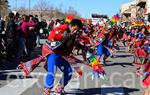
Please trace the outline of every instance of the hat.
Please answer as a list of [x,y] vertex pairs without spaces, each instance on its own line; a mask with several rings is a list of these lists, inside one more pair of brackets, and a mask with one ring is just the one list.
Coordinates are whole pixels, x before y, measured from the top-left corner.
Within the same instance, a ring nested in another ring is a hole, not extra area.
[[83,18],[80,18],[81,21],[84,26],[86,22],[87,21]]
[[65,22],[68,24],[72,23],[71,22],[74,18],[74,16],[70,15],[66,17]]

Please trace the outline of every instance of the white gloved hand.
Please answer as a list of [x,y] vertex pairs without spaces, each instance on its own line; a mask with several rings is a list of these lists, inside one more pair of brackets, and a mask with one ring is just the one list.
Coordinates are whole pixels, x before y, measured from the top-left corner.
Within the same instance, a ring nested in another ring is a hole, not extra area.
[[86,54],[86,58],[90,58],[91,54],[92,53],[88,52]]

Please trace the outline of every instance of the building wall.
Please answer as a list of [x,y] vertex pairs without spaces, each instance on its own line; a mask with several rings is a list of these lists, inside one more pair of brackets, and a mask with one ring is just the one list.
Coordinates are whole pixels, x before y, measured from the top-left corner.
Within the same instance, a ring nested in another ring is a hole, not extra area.
[[133,3],[125,3],[127,4],[123,4],[121,7],[121,14],[122,14],[127,10],[131,7],[129,6]]
[[131,18],[136,18],[137,8],[136,6],[132,6],[131,9]]
[[150,0],[147,0],[146,9],[146,14],[150,14]]
[[[134,0],[133,2],[127,3],[122,5],[120,11],[120,12],[122,16],[122,20],[123,22],[127,22],[127,23],[139,20],[143,20],[148,22],[145,22],[150,24],[149,21],[150,23],[150,0]],[[126,16],[124,15],[129,14],[129,11],[126,10],[130,10],[129,9],[131,10],[130,14],[132,15],[130,16],[131,15]]]
[[120,12],[122,16],[122,21],[125,22],[130,22],[132,20],[133,21],[136,17],[137,10],[136,3],[134,0],[133,2],[127,3],[122,5],[121,8],[121,12]]

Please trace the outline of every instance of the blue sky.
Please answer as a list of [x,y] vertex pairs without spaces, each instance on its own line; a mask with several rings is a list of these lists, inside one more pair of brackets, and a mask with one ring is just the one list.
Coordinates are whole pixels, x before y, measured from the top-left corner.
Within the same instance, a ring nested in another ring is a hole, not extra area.
[[[69,7],[70,6],[72,7],[80,13],[82,17],[88,18],[92,15],[90,14],[93,13],[106,14],[110,17],[111,17],[115,14],[118,13],[120,8],[122,4],[127,3],[132,1],[134,0],[31,0],[31,8],[32,8],[34,4],[41,1],[45,1],[49,3],[49,4],[54,6],[55,7],[60,7],[61,5],[62,9],[67,10]],[[16,1],[17,1],[17,5],[18,7],[23,6],[28,7],[29,3],[28,5],[28,1],[30,0],[9,0],[9,6],[10,4],[11,8],[15,8],[16,6]]]

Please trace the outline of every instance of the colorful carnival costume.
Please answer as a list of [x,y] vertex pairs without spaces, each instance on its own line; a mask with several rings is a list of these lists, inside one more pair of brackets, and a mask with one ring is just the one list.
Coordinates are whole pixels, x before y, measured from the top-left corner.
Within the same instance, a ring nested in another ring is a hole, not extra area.
[[90,63],[88,65],[93,68],[92,79],[95,77],[98,77],[99,79],[99,77],[103,79],[104,79],[105,75],[104,69],[103,69],[95,55],[95,50],[94,52],[95,48],[94,50],[95,45],[94,40],[91,36],[90,34],[89,36],[89,33],[85,31],[87,29],[83,29],[85,30],[82,32],[86,32],[86,34],[82,33],[84,34],[80,35],[80,41],[79,39],[80,44],[84,46],[84,48],[85,52],[83,52],[84,54],[83,55],[88,62],[86,63]]
[[99,57],[100,62],[105,64],[105,59],[110,56],[110,53],[108,49],[107,48],[108,44],[109,46],[109,42],[106,36],[107,36],[108,31],[104,30],[103,30],[98,34],[97,41],[97,53]]
[[134,57],[134,63],[133,61],[134,65],[135,65],[139,68],[138,69],[136,72],[137,75],[142,75],[143,77],[143,85],[149,89],[147,90],[146,90],[144,95],[148,95],[149,92],[150,94],[150,88],[149,90],[150,84],[150,45],[149,40],[150,42],[150,36],[143,36],[145,35],[140,33],[136,41],[135,40]]
[[[52,89],[53,87],[55,77],[54,77],[56,69],[56,65],[63,73],[63,78],[59,81],[59,85],[62,85],[64,87],[67,85],[72,76],[72,69],[70,63],[63,57],[65,57],[69,56],[72,52],[74,45],[75,45],[76,33],[75,33],[71,35],[71,31],[69,30],[69,26],[65,24],[64,25],[60,25],[60,26],[52,30],[48,37],[48,41],[50,41],[46,44],[49,46],[50,49],[48,50],[52,52],[47,55],[47,68],[48,72],[46,78],[45,83],[44,85],[46,89],[49,88],[47,89]],[[78,22],[79,24],[79,20],[75,20]]]
[[[74,69],[79,75],[80,77],[82,74],[82,72],[80,68],[75,65],[78,63],[84,63],[83,61],[79,60],[70,54],[72,53],[73,47],[79,42],[76,42],[77,34],[79,29],[81,29],[82,25],[80,21],[76,19],[73,19],[70,25],[65,24],[61,25],[60,26],[53,29],[50,33],[46,42],[47,43],[43,45],[42,52],[42,56],[41,56],[34,60],[36,61],[30,61],[19,65],[19,68],[24,69],[28,68],[27,69],[26,71],[30,71],[29,72],[25,74],[28,75],[39,65],[39,61],[42,61],[44,58],[47,62],[46,65],[47,73],[44,85],[45,89],[44,90],[44,95],[49,95],[51,92],[52,87],[53,89],[54,84],[56,67],[58,67],[63,73],[63,78],[59,81],[57,86],[54,92],[59,93],[60,93],[64,92],[64,88],[68,83],[70,80],[72,76],[73,71],[71,65],[75,68]],[[93,69],[93,73],[98,76],[103,75],[105,74],[104,70],[98,62],[97,60],[96,62],[96,57],[91,57],[95,55],[90,55],[89,59],[88,57],[89,63],[85,65],[87,65],[91,67]],[[34,65],[37,64],[36,66]],[[37,63],[34,63],[35,62]],[[29,65],[26,65],[27,64]]]

